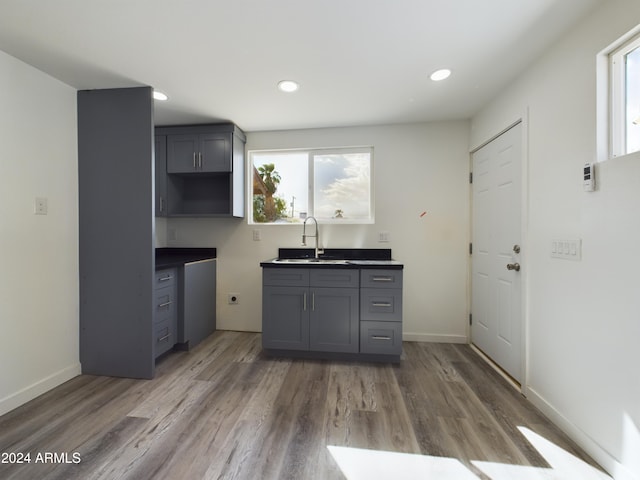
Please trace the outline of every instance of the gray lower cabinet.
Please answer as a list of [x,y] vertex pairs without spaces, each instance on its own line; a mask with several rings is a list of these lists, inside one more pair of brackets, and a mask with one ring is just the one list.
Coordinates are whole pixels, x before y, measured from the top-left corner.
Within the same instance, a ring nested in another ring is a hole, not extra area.
[[357,288],[310,288],[311,304],[309,326],[309,350],[329,352],[356,353],[359,349],[358,312],[359,293]]
[[266,284],[263,288],[263,329],[262,343],[264,348],[286,350],[309,350],[309,315],[307,310],[308,294],[309,286],[275,286]]
[[156,270],[155,279],[154,304],[153,349],[155,358],[172,349],[177,340],[178,310],[177,287],[178,283],[177,276],[177,271],[175,268]]
[[266,268],[263,272],[263,347],[267,349],[294,350],[351,353],[357,353],[359,346],[358,317],[359,304],[359,270],[334,269]]
[[190,349],[199,343],[216,330],[216,259],[208,259],[185,264],[180,284],[181,300],[180,317],[178,333],[178,342],[184,344]]
[[360,309],[360,353],[401,355],[402,351],[402,270],[364,269],[361,272]]

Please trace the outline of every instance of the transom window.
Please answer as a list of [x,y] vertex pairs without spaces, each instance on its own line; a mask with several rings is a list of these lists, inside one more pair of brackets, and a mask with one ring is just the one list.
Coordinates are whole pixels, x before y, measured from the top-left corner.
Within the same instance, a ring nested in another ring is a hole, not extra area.
[[251,194],[253,207],[249,222],[254,223],[289,224],[303,222],[305,218],[312,216],[323,223],[373,223],[372,176],[373,147],[354,147],[325,149],[249,151],[249,160],[253,175]]
[[611,152],[613,157],[640,151],[640,35],[636,37],[625,43],[610,54],[611,90]]

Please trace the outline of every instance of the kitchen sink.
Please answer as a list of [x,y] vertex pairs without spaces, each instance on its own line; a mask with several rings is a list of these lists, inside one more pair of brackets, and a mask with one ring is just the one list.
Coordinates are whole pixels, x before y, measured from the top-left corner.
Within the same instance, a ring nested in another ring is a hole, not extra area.
[[273,263],[292,264],[331,264],[342,265],[349,264],[349,260],[337,259],[311,258],[282,258],[273,260]]

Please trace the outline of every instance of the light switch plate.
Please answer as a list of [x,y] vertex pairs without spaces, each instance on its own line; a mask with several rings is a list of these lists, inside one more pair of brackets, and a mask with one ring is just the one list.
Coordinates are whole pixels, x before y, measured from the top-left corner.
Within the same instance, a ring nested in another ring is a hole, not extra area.
[[552,239],[550,249],[552,258],[557,258],[569,260],[580,261],[582,254],[581,239],[574,238],[568,239],[556,238],[558,239]]

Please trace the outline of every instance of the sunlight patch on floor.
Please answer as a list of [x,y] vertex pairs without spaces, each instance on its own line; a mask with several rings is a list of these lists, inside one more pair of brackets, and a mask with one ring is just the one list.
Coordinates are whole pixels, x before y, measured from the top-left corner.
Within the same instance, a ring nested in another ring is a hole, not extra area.
[[459,461],[453,458],[435,457],[412,454],[381,451],[335,446],[328,446],[329,451],[338,464],[342,472],[348,480],[368,480],[399,479],[406,480],[425,479],[478,480],[476,476]]
[[[404,480],[432,479],[437,480],[475,480],[479,478],[457,459],[442,457],[361,449],[348,447],[328,446],[329,451],[348,480],[380,480],[397,478]],[[518,427],[521,432],[546,460],[551,468],[511,465],[494,462],[472,461],[473,465],[494,480],[610,480],[610,477],[527,428]]]

